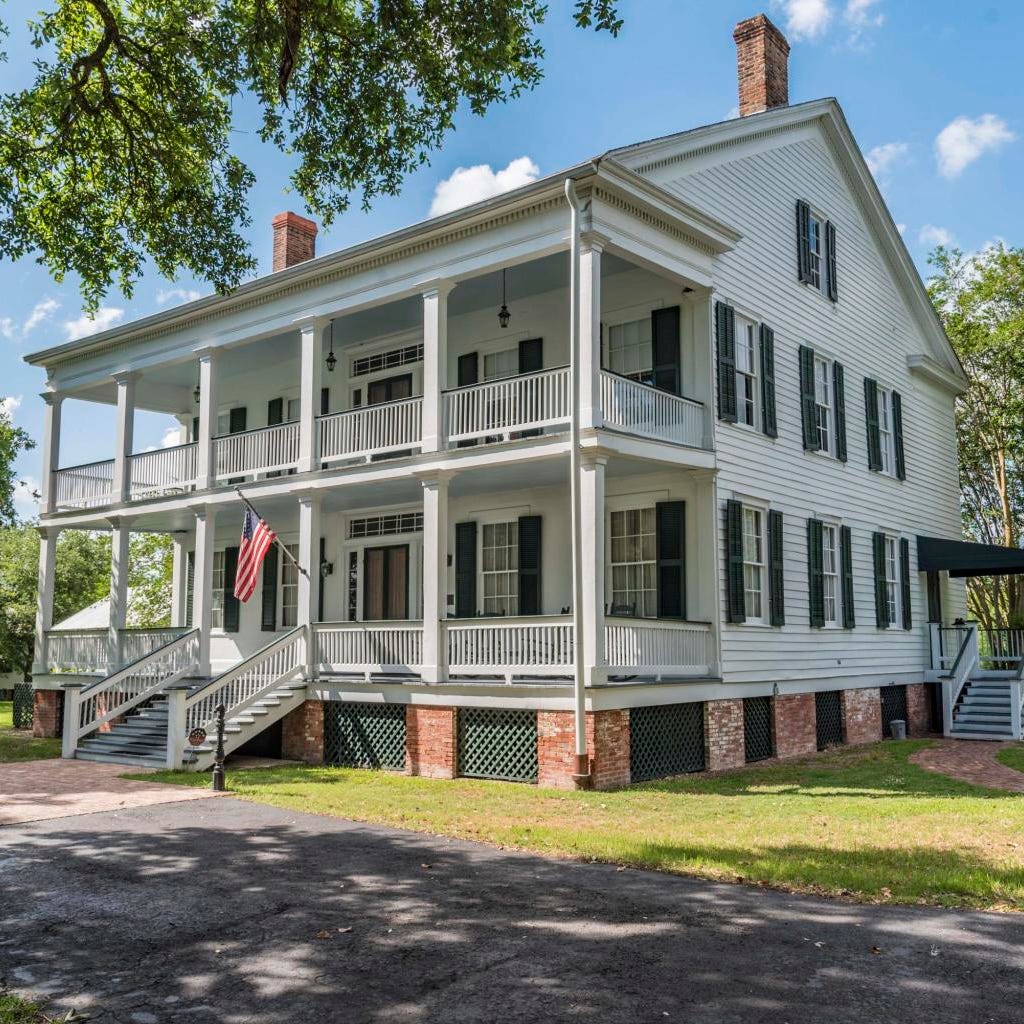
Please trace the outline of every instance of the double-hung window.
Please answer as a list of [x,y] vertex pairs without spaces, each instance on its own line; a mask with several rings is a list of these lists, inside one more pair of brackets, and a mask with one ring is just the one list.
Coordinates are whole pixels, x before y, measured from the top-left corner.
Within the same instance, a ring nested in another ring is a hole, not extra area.
[[764,622],[766,602],[765,595],[766,569],[764,530],[765,515],[759,508],[743,506],[743,562],[745,613],[747,622]]
[[887,616],[890,626],[894,626],[900,622],[900,568],[898,540],[894,537],[886,535],[884,539],[884,558]]
[[612,613],[645,617],[657,616],[656,513],[654,507],[614,511],[610,515],[610,553]]
[[518,611],[518,521],[483,524],[481,535],[481,557],[483,592],[483,610],[486,615],[516,615]]
[[824,221],[812,211],[809,217],[808,231],[810,258],[809,268],[811,285],[823,293],[827,293],[826,266],[824,259]]
[[895,457],[891,391],[879,385],[878,390],[878,415],[880,448],[882,463],[882,472],[891,475],[895,475]]
[[757,424],[758,366],[756,332],[756,324],[737,316],[736,321],[736,402],[737,422],[754,428]]
[[224,602],[225,580],[225,550],[214,551],[212,572],[211,615],[211,628],[224,629]]
[[823,523],[822,530],[822,557],[824,616],[825,624],[829,626],[838,625],[840,620],[841,600],[840,595],[838,526]]
[[834,450],[834,414],[832,400],[832,364],[828,359],[814,355],[815,424],[820,451],[832,454]]
[[283,628],[294,628],[297,624],[298,602],[298,568],[293,560],[298,558],[298,545],[286,545],[286,549],[293,558],[283,557],[281,561],[281,624]]
[[485,354],[483,361],[483,380],[488,381],[502,379],[515,376],[519,373],[519,358],[518,347],[511,348]]
[[645,384],[653,384],[653,347],[652,318],[648,316],[641,319],[610,326],[608,332],[606,366],[614,373]]

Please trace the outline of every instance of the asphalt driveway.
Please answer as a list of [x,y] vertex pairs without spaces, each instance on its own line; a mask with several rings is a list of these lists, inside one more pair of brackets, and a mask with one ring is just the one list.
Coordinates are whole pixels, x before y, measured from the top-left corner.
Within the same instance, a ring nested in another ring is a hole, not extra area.
[[52,1008],[74,1008],[94,1021],[148,1024],[187,1022],[429,1022],[678,1021],[690,1024],[758,1024],[762,1022],[1017,1022],[1024,1004],[1024,921],[1020,916],[855,906],[598,865],[561,862],[464,843],[279,810],[222,797],[0,827],[0,981],[19,991],[53,998]]

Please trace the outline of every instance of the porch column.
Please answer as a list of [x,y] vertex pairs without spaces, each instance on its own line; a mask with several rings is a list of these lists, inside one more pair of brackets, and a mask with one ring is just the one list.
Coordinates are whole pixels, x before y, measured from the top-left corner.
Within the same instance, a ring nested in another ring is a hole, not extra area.
[[60,529],[53,527],[40,527],[38,531],[40,540],[35,631],[33,674],[46,674],[48,667],[48,640],[47,635],[53,624],[54,583],[56,552]]
[[120,634],[126,627],[128,594],[130,527],[127,518],[110,519],[112,529],[111,546],[111,576],[109,601],[110,605],[108,643],[108,672],[116,671],[120,666]]
[[220,353],[217,348],[204,348],[197,353],[199,360],[199,381],[200,395],[196,463],[196,490],[207,489],[214,486],[216,469],[212,444],[216,432],[219,401],[218,392],[218,368]]
[[601,356],[601,259],[605,238],[594,233],[587,233],[580,238],[580,323],[579,392],[580,399],[579,424],[581,430],[593,429],[603,424],[600,388]]
[[55,390],[42,393],[41,397],[46,405],[44,417],[44,429],[42,447],[42,471],[40,512],[44,514],[52,512],[56,507],[56,483],[55,474],[59,466],[60,451],[61,417],[63,395]]
[[318,621],[319,589],[321,585],[319,544],[321,533],[321,496],[317,494],[303,494],[298,496],[299,508],[299,548],[298,557],[300,569],[297,584],[297,625],[306,627],[306,675],[308,679],[312,678],[316,662],[315,651],[311,626]]
[[185,544],[185,535],[178,533],[172,535],[172,571],[170,625],[174,627],[184,626],[186,619],[187,555]]
[[605,479],[606,457],[585,452],[582,457],[580,478],[581,524],[582,588],[584,596],[583,613],[583,649],[585,684],[591,686],[605,682],[607,677],[604,636],[605,618]]
[[444,446],[443,393],[447,385],[447,299],[455,283],[445,280],[434,283],[423,291],[424,312],[423,331],[424,357],[423,381],[422,448],[423,452],[440,451]]
[[197,671],[200,676],[210,675],[210,637],[212,622],[212,598],[213,562],[216,522],[216,510],[211,506],[203,506],[195,510],[196,527],[195,532],[192,626],[199,631],[199,645],[197,659]]
[[117,421],[113,476],[113,501],[125,502],[130,498],[130,458],[133,447],[133,439],[136,383],[139,374],[132,372],[114,374],[117,394]]
[[448,495],[449,473],[437,473],[422,478],[424,527],[423,582],[423,625],[421,678],[425,683],[443,683],[447,677],[447,645],[443,622],[447,618],[448,549]]
[[300,364],[300,413],[299,436],[299,459],[298,472],[303,473],[310,472],[319,467],[319,459],[316,418],[319,412],[323,362],[323,338],[329,322],[324,319],[317,319],[301,324]]

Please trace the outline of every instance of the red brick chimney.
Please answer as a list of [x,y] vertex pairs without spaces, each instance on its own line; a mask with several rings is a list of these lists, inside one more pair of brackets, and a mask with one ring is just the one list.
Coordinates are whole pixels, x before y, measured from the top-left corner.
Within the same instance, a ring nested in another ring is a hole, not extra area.
[[763,13],[737,23],[733,35],[737,48],[737,61],[740,115],[745,116],[765,110],[788,105],[788,66],[789,44],[778,28]]
[[318,229],[317,224],[312,220],[289,211],[276,215],[272,221],[274,235],[273,242],[273,257],[272,270],[276,272],[311,259],[315,256],[315,241]]

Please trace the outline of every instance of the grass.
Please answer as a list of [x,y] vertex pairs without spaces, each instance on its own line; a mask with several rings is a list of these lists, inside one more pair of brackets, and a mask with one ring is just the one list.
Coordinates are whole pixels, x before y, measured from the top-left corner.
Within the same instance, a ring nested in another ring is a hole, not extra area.
[[[567,792],[476,780],[433,781],[384,772],[324,767],[287,767],[228,772],[228,788],[240,797],[288,809],[337,816],[553,855],[606,862],[872,902],[1024,910],[1024,798],[974,786],[925,771],[907,760],[928,741],[888,742],[867,747],[842,749],[797,763],[769,763],[715,776],[698,774],[607,793]],[[136,776],[187,785],[209,785],[207,775],[172,772]]]
[[[0,701],[0,763],[60,757],[62,742],[58,739],[42,739],[33,737],[31,730],[13,730],[13,704],[9,701]],[[6,1020],[0,1016],[0,1024],[6,1024]]]
[[1005,748],[998,753],[997,760],[1007,766],[1020,772],[1024,772],[1024,744],[1019,744],[1014,746]]
[[45,1017],[37,1004],[7,993],[0,992],[0,1024],[49,1024],[50,1018]]

